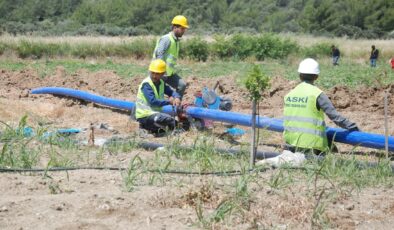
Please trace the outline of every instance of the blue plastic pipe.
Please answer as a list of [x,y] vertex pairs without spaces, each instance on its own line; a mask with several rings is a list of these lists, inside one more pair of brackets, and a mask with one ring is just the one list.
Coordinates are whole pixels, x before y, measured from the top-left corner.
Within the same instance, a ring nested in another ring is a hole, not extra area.
[[[326,131],[328,138],[333,139],[337,142],[366,147],[378,149],[384,149],[385,145],[385,139],[384,135],[356,131],[352,132],[343,129],[327,127]],[[131,110],[135,105],[135,103],[122,100],[113,99],[77,90],[67,88],[53,87],[46,87],[42,88],[34,89],[30,92],[33,94],[53,94],[73,97],[103,105],[120,109]],[[196,118],[207,119],[245,126],[251,126],[251,115],[233,112],[207,109],[196,107],[188,107],[186,110],[186,114]],[[283,125],[283,121],[279,119],[263,117],[260,116],[256,118],[256,123],[257,127],[279,132],[283,132],[284,128]],[[388,143],[388,147],[390,151],[394,151],[394,137],[389,136]],[[172,106],[163,106],[163,112],[170,114],[174,114],[174,110]]]
[[44,87],[42,88],[38,88],[31,91],[32,94],[52,94],[66,96],[76,98],[83,100],[92,102],[103,105],[120,109],[129,110],[131,110],[135,103],[122,100],[114,99],[101,96],[89,93],[83,91],[66,88],[58,87]]

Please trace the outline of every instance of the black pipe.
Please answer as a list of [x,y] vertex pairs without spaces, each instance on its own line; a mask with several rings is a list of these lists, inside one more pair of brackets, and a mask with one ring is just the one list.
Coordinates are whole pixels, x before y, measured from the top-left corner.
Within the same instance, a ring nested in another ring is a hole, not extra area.
[[[137,143],[138,148],[139,147],[145,149],[149,151],[152,151],[162,147],[165,147],[165,145],[157,143],[145,142],[141,142]],[[265,159],[279,156],[281,154],[277,152],[265,151],[257,151],[256,154],[256,158],[259,159]],[[238,149],[232,149],[214,148],[215,152],[223,154],[227,154],[233,156],[235,156],[241,153],[242,151]],[[193,150],[193,146],[179,146],[180,149],[185,150]]]

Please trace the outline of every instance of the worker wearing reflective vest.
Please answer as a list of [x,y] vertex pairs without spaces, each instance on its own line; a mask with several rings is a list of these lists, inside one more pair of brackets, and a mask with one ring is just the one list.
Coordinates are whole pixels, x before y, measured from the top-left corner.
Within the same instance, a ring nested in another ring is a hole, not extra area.
[[172,31],[158,39],[156,46],[153,53],[153,59],[161,59],[166,62],[167,67],[166,72],[162,79],[167,84],[174,88],[181,97],[182,98],[186,89],[186,84],[184,80],[178,75],[175,67],[179,56],[179,47],[180,39],[183,35],[189,26],[186,17],[178,15],[173,18],[172,23]]
[[[176,122],[172,116],[161,112],[163,106],[168,105],[180,106],[180,95],[167,86],[161,78],[164,74],[166,70],[166,65],[163,60],[157,59],[159,60],[153,60],[149,66],[150,76],[144,79],[139,86],[138,91],[136,105],[135,116],[140,125],[140,127],[154,134],[158,134],[175,128]],[[168,100],[164,98],[166,94],[169,98]]]
[[286,149],[295,152],[310,152],[319,154],[330,150],[330,142],[327,138],[325,130],[326,126],[324,120],[325,114],[337,125],[345,129],[352,131],[357,131],[359,130],[356,124],[341,116],[336,110],[328,97],[320,89],[313,85],[314,81],[317,79],[320,72],[318,63],[314,59],[308,58],[300,62],[298,70],[300,78],[302,82],[287,94],[284,98],[284,137],[286,144]]

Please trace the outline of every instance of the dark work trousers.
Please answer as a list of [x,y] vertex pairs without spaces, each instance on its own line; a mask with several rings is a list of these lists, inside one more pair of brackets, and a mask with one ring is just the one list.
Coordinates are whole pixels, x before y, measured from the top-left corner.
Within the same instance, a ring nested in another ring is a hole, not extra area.
[[183,97],[184,93],[186,89],[186,83],[179,75],[175,74],[171,75],[173,76],[163,76],[162,79],[165,83],[172,87],[179,95],[180,93],[181,100]]
[[136,120],[140,123],[140,128],[144,129],[152,133],[156,134],[163,133],[168,130],[172,130],[176,127],[176,122],[174,118],[170,115],[163,113],[156,113],[146,117],[138,119]]

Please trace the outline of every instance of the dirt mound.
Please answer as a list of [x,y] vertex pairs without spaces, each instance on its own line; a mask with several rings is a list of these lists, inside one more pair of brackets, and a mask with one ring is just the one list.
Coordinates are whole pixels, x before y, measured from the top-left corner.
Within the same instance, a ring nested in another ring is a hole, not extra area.
[[[29,69],[18,71],[14,71],[0,70],[0,97],[10,100],[14,100],[23,99],[25,102],[34,101],[35,105],[32,104],[31,108],[40,106],[37,102],[43,102],[46,106],[52,103],[56,108],[51,110],[51,114],[58,114],[57,118],[66,120],[70,120],[63,111],[65,107],[73,108],[88,104],[88,103],[73,99],[67,98],[60,99],[49,95],[32,95],[29,93],[32,88],[51,86],[64,87],[82,90],[108,97],[127,100],[134,101],[137,93],[138,87],[144,76],[127,79],[122,78],[112,71],[106,71],[92,72],[82,69],[73,74],[68,74],[63,67],[58,66],[53,74],[42,78],[36,71]],[[390,115],[394,115],[394,104],[391,98],[394,93],[394,84],[382,87],[367,87],[363,86],[356,89],[351,89],[345,86],[337,86],[325,91],[332,101],[334,105],[340,113],[359,124],[364,131],[382,133],[382,121],[384,117],[384,104],[383,100],[385,91],[389,93],[389,111]],[[185,79],[188,83],[188,88],[184,98],[184,102],[189,103],[193,103],[194,99],[194,94],[206,87],[213,89],[218,81],[220,84],[215,91],[221,96],[233,100],[233,111],[245,113],[251,113],[251,102],[248,96],[248,92],[236,78],[232,76],[219,77],[214,79],[193,76]],[[279,77],[272,78],[270,90],[264,94],[264,99],[260,104],[260,114],[265,116],[276,117],[281,117],[283,112],[283,97],[293,88],[298,84],[298,81],[292,81]],[[331,126],[335,126],[333,123],[327,122]],[[112,117],[107,117],[109,123]],[[389,133],[394,135],[394,129]],[[12,111],[7,111],[8,115]],[[20,116],[19,112],[15,116]]]
[[[0,84],[0,96],[5,98],[14,99],[28,97],[30,89],[41,87],[49,87],[51,86],[73,88],[98,94],[103,96],[129,100],[134,100],[139,84],[143,77],[132,78],[127,80],[120,77],[113,71],[101,71],[92,73],[84,69],[79,70],[74,74],[67,74],[65,70],[62,66],[58,66],[52,76],[40,77],[36,71],[28,69],[15,72],[4,70],[0,70],[1,75]],[[345,86],[336,86],[326,91],[336,108],[340,110],[347,110],[352,111],[359,110],[383,114],[384,110],[383,105],[384,92],[387,91],[389,95],[390,114],[394,115],[394,106],[391,99],[390,99],[394,92],[394,84],[383,87],[360,87],[354,90],[350,89]],[[213,89],[217,82],[220,83],[216,90],[219,95],[233,100],[234,110],[242,112],[250,110],[251,104],[246,89],[240,85],[234,77],[223,77],[212,79],[193,77],[187,79],[189,86],[184,100],[190,103],[194,101],[194,93],[200,91],[205,87]],[[298,81],[291,81],[278,77],[272,78],[270,90],[264,94],[265,99],[261,106],[262,112],[268,115],[277,116],[281,114],[276,111],[283,107],[283,96],[297,85]]]
[[386,91],[388,94],[389,115],[394,115],[394,105],[391,98],[392,98],[394,91],[394,83],[384,87],[367,87],[363,86],[351,91],[347,86],[336,86],[329,90],[327,94],[332,101],[336,108],[345,110],[356,111],[360,111],[371,112],[380,114],[384,114],[384,98]]
[[7,98],[14,99],[26,97],[29,95],[29,90],[40,87],[63,87],[77,89],[95,93],[104,96],[111,97],[115,96],[120,99],[128,99],[136,94],[136,89],[135,85],[138,85],[141,80],[140,78],[135,78],[126,80],[120,77],[113,71],[101,71],[94,73],[92,73],[86,70],[82,69],[71,75],[68,75],[65,71],[63,67],[60,66],[55,69],[55,74],[44,78],[40,77],[36,71],[32,70],[23,70],[16,72],[1,70],[0,91],[0,96]]

